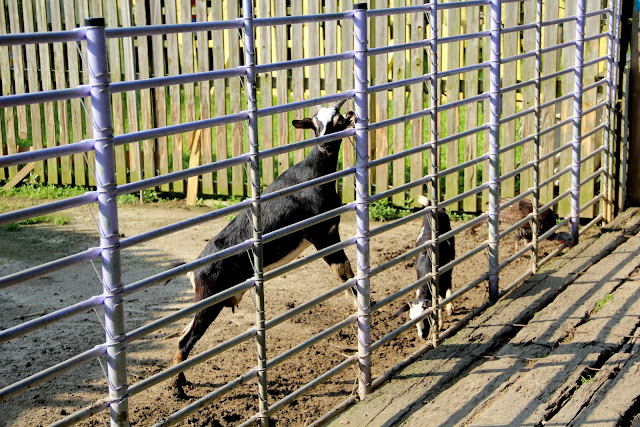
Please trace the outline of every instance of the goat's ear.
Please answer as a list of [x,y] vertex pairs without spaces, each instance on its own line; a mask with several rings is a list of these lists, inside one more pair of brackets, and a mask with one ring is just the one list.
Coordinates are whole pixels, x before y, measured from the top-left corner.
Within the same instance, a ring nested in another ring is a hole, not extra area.
[[401,314],[410,310],[410,307],[408,303],[405,303],[400,307],[396,313],[391,316],[392,320],[394,318],[396,318],[401,315]]
[[295,128],[300,129],[315,129],[313,122],[311,118],[305,118],[301,120],[293,120],[292,123]]

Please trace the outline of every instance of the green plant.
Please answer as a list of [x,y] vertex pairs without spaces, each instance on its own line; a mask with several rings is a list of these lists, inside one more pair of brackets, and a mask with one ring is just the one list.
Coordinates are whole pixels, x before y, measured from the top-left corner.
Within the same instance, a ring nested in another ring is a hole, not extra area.
[[20,226],[18,223],[10,223],[4,226],[4,230],[7,231],[12,232],[19,231],[21,227]]
[[58,214],[54,216],[48,215],[39,216],[30,218],[20,221],[16,223],[10,223],[4,226],[4,231],[19,231],[22,226],[43,223],[52,223],[58,225],[65,225],[69,223],[69,218],[62,214]]
[[607,294],[595,304],[594,308],[591,313],[596,313],[603,308],[606,303],[614,299],[612,294]]
[[58,199],[76,196],[84,194],[88,189],[84,187],[62,186],[49,185],[31,184],[27,184],[5,190],[0,188],[0,196],[7,197],[22,197],[32,199]]
[[406,216],[412,212],[412,209],[408,207],[413,201],[411,200],[407,200],[404,207],[398,207],[391,204],[387,199],[383,199],[370,204],[369,209],[369,215],[371,219],[378,221],[389,221]]
[[595,377],[589,376],[586,377],[581,375],[580,378],[580,385],[584,385],[585,384],[593,381]]
[[456,211],[452,211],[446,208],[446,212],[450,219],[450,220],[457,221],[467,221],[475,218],[477,216],[463,212]]

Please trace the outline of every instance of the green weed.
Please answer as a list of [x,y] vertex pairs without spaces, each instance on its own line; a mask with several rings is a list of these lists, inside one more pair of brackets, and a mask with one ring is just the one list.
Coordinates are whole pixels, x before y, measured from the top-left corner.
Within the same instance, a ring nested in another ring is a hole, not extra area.
[[410,207],[414,200],[407,200],[404,207],[399,207],[392,204],[386,199],[382,199],[369,205],[369,214],[370,218],[376,221],[388,221],[400,218],[408,215],[413,211]]
[[70,222],[69,218],[62,214],[58,214],[56,215],[46,215],[30,218],[20,221],[16,223],[10,223],[4,226],[4,230],[12,232],[21,230],[22,226],[31,225],[42,223],[51,223],[57,225],[65,225]]
[[612,294],[607,294],[607,295],[598,301],[595,305],[593,311],[592,309],[592,313],[596,313],[603,308],[606,303],[614,299]]
[[9,190],[0,189],[0,196],[5,197],[20,197],[32,199],[59,199],[77,196],[84,194],[89,189],[82,187],[45,185],[33,184],[27,184],[7,189]]

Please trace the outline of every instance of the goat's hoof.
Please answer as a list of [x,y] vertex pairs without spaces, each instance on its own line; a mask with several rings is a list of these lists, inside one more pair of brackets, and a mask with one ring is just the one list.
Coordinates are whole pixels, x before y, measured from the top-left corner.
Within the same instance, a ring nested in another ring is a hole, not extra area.
[[188,397],[184,391],[184,388],[188,383],[184,374],[185,373],[179,373],[171,387],[173,392],[174,396],[180,399],[184,399]]
[[445,311],[448,316],[452,316],[455,312],[455,310],[453,306],[453,304],[447,304],[445,307]]

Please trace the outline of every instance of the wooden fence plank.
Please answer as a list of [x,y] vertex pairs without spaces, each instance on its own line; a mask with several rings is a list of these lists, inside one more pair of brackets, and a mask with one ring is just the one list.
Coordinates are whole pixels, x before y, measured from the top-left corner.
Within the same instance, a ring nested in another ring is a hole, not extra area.
[[[227,114],[226,109],[226,79],[219,79],[214,82],[215,115],[219,117]],[[228,158],[228,151],[227,136],[228,138],[227,126],[218,126],[215,128],[216,136],[216,160],[223,160]],[[216,172],[216,189],[218,194],[225,195],[229,195],[229,172],[225,169]],[[225,69],[225,49],[213,49],[213,69]],[[212,35],[214,42],[220,46],[224,45],[223,31],[214,31]],[[217,7],[213,9],[213,16],[216,21],[224,19],[222,9]],[[187,50],[187,43],[183,48]]]
[[[92,7],[89,4],[89,0],[78,0],[78,11],[82,24],[84,24],[84,19],[93,16],[103,16],[101,6],[101,2],[93,2],[98,4]],[[95,153],[92,149],[84,156],[84,160],[88,165],[87,167],[89,171],[88,176],[88,185],[95,186],[96,182],[95,176],[93,172],[95,163]],[[83,71],[82,80],[84,85],[89,83],[89,73],[87,60],[82,62]],[[85,130],[87,137],[92,137],[92,124],[89,118],[85,116]],[[81,50],[83,58],[88,58],[88,51],[86,43],[82,43]],[[84,105],[87,111],[91,111],[91,100],[88,96],[84,101]],[[92,8],[99,9],[94,11],[95,10]],[[128,56],[132,58],[134,56]]]
[[[275,28],[276,62],[288,61],[288,49],[289,39],[287,35],[290,25],[280,25]],[[287,78],[288,70],[284,70],[276,72],[277,99],[278,104],[282,105],[289,102],[289,91]],[[289,144],[289,113],[282,113],[277,115],[277,146],[284,146]],[[277,158],[278,175],[283,173],[289,166],[290,153],[279,154]],[[287,16],[286,2],[275,1],[275,16]]]
[[[143,179],[143,171],[141,153],[141,146],[142,142],[129,143],[129,178],[132,183]],[[127,111],[127,121],[128,125],[127,132],[137,132],[139,129],[138,115],[140,110],[140,103],[138,99],[138,95],[136,91],[125,92]],[[132,58],[132,60],[124,61],[124,76],[127,81],[132,81],[136,79],[135,66],[135,59],[134,38],[128,37],[122,40],[123,53],[125,58]],[[124,27],[128,27],[132,25],[132,19],[133,15],[130,2],[126,0],[120,0],[120,21]]]
[[[150,77],[149,62],[149,49],[147,37],[139,37],[137,41],[138,42],[137,51],[139,79],[146,79]],[[141,119],[140,130],[146,130],[153,127],[152,114],[151,115],[152,108],[151,89],[140,90],[140,103]],[[155,164],[155,144],[154,140],[143,140],[144,178],[150,178],[155,176],[156,167]],[[145,2],[136,2],[135,7],[134,19],[135,25],[142,26],[148,24],[145,6]],[[146,115],[144,112],[150,112]]]
[[[167,62],[169,75],[176,75],[180,74],[179,63],[178,57],[175,53],[179,52],[178,45],[178,34],[169,34],[166,36],[167,42]],[[172,125],[181,123],[181,102],[180,85],[170,85],[169,90],[170,116]],[[170,136],[171,142],[171,147],[172,161],[170,166],[172,171],[179,171],[183,169],[183,156],[182,135],[179,134]],[[178,22],[176,4],[175,0],[168,0],[165,4],[165,21],[167,25],[175,24]],[[177,193],[184,191],[184,180],[179,180],[172,183],[172,190]]]
[[[25,45],[27,60],[28,86],[29,86],[28,92],[36,92],[40,90],[40,86],[38,69],[37,50],[37,45]],[[30,105],[31,131],[32,145],[35,150],[43,148],[42,121],[41,108],[40,104]],[[23,1],[23,19],[24,31],[28,33],[35,32],[33,3],[30,1]],[[44,161],[39,161],[34,164],[34,173],[38,175],[40,179],[44,179]]]
[[[120,43],[120,39],[109,39],[107,42],[109,61],[109,67],[111,82],[118,82],[122,81],[122,70],[120,58],[120,54],[121,48]],[[124,124],[124,107],[122,94],[116,93],[111,96],[111,103],[113,122],[114,135],[121,135],[125,133]],[[116,180],[119,185],[128,182],[127,171],[126,151],[124,145],[115,147]],[[114,28],[119,26],[117,3],[112,1],[107,1],[105,13],[107,27]]]
[[[484,31],[490,30],[491,25],[490,18],[490,5],[484,6],[484,9],[480,28]],[[482,42],[481,61],[489,61],[490,55],[490,38],[486,36]],[[490,73],[488,68],[484,68],[481,81],[482,85],[482,91],[486,93],[490,91]],[[488,123],[490,119],[490,114],[489,101],[487,97],[482,103],[482,110],[481,123]],[[488,129],[484,132],[482,144],[482,153],[486,154],[490,152],[489,141],[490,137]],[[489,199],[489,190],[487,189],[480,193],[480,204],[481,210],[485,210]],[[489,179],[489,162],[487,159],[482,166],[482,173],[481,182],[486,183]]]
[[[522,80],[527,81],[535,78],[535,58],[528,58],[522,61]],[[533,85],[522,89],[522,111],[535,106],[535,93]],[[525,52],[535,51],[536,43],[536,29],[523,31],[523,44]],[[529,114],[521,119],[521,126],[522,138],[526,138],[534,133],[534,114]],[[524,2],[524,23],[536,22],[536,6],[535,2]],[[521,181],[520,188],[520,193],[524,192],[533,187],[533,178],[531,168],[520,174]],[[533,142],[528,142],[522,146],[520,165],[524,165],[533,160]]]
[[[291,53],[291,60],[303,59],[304,33],[304,28],[303,24],[291,25],[292,48]],[[291,88],[294,102],[300,101],[304,100],[304,68],[299,67],[292,70]],[[302,15],[303,11],[303,1],[297,1],[291,3],[291,14],[294,16]],[[298,163],[304,159],[304,150],[297,150],[293,152],[293,160],[294,164]],[[304,130],[298,129],[294,129],[294,142],[305,140],[305,134]],[[301,119],[304,115],[304,111],[294,111],[293,114],[295,119]]]
[[[596,194],[595,189],[594,180],[590,180],[580,188],[580,205],[582,206],[593,199]],[[601,157],[598,156],[582,162],[581,172],[581,180],[587,177],[600,167],[601,163]],[[600,33],[600,18],[597,16],[586,19],[585,30],[585,38]],[[594,59],[598,57],[599,49],[599,41],[586,42],[584,48],[584,61],[586,62]],[[583,87],[593,84],[597,78],[598,65],[594,65],[584,68],[583,81]],[[583,103],[582,107],[583,111],[587,110],[593,107],[597,104],[597,90],[593,89],[583,93]],[[582,140],[581,158],[583,158],[597,148],[597,139],[594,134],[588,138]],[[595,112],[582,117],[582,132],[583,134],[597,126],[597,113]],[[580,213],[582,218],[593,218],[596,214],[597,206],[592,206]],[[587,12],[598,10],[601,3],[597,0],[587,0]]]
[[[229,56],[228,68],[232,68],[240,65],[240,39],[236,30],[228,30],[228,45],[227,49]],[[234,157],[240,155],[245,151],[243,127],[242,123],[235,123],[231,125],[232,136],[231,139],[232,154]],[[239,78],[233,78],[229,80],[230,113],[237,113],[241,111],[241,87]],[[245,172],[243,166],[237,166],[232,169],[232,181],[231,186],[233,195],[242,196],[245,194],[244,189]],[[236,19],[239,15],[238,2],[234,1],[228,1],[228,19]],[[246,184],[250,187],[250,182]]]
[[[564,49],[563,48],[561,65],[564,70],[575,65],[575,47],[572,46]],[[576,25],[574,20],[563,24],[563,42],[569,42],[575,40]],[[560,134],[560,144],[563,145],[570,143],[573,138],[573,127],[571,123],[562,127]],[[565,197],[558,203],[558,216],[565,217],[569,215],[571,211],[571,197]],[[573,98],[561,103],[561,121],[566,120],[573,116]],[[559,170],[564,170],[572,163],[572,149],[568,148],[560,154]],[[562,93],[567,94],[572,92],[574,87],[574,73],[562,76]],[[572,177],[571,173],[566,173],[560,178],[559,187],[559,193],[563,192],[571,187],[571,181]],[[576,3],[571,1],[565,1],[565,16],[576,16]]]
[[[196,33],[198,72],[210,71],[209,58],[209,41],[208,32],[202,31]],[[200,100],[200,120],[211,118],[210,81],[203,81],[198,83]],[[199,141],[201,145],[201,164],[211,163],[213,158],[212,149],[212,139],[211,128],[204,128]],[[196,0],[196,14],[198,22],[206,22],[208,12],[206,0]],[[202,193],[207,194],[214,194],[213,179],[213,173],[202,174]]]
[[[40,70],[40,75],[43,91],[48,91],[53,89],[50,58],[51,48],[51,44],[39,44]],[[45,102],[43,105],[44,117],[51,118],[44,121],[46,144],[47,149],[56,146],[55,110],[53,102]],[[41,176],[47,184],[54,185],[58,183],[58,158],[51,158],[46,161],[47,168],[46,175]],[[39,32],[48,31],[46,10],[43,2],[36,1],[36,30]],[[3,53],[0,47],[0,69],[3,69],[2,63]],[[1,18],[0,18],[0,31],[2,27]],[[7,129],[12,128],[7,124]]]
[[[389,155],[389,129],[385,127],[378,129],[375,133],[376,149],[375,158],[382,158]],[[378,122],[388,119],[389,115],[388,108],[389,91],[380,91],[375,94],[376,110],[375,121]],[[385,163],[378,166],[375,170],[375,193],[379,194],[389,189],[389,164]],[[387,46],[389,39],[389,33],[390,29],[389,22],[389,18],[385,16],[376,18],[376,26],[378,30],[376,34],[375,42],[377,47]],[[375,78],[375,84],[378,85],[388,82],[388,54],[376,55]]]
[[[340,89],[342,92],[353,89],[354,85],[354,76],[351,61],[342,61],[340,72]],[[342,46],[341,52],[353,50],[354,37],[352,27],[346,20],[339,21],[340,27],[340,34]],[[351,167],[355,164],[355,150],[351,139],[344,139],[342,146],[343,169]],[[353,183],[353,178],[346,178],[343,180],[342,193],[342,201],[345,203],[355,200],[355,189]],[[339,11],[353,10],[353,0],[343,0]],[[348,102],[344,105],[349,105],[349,109],[343,108],[343,113],[352,108],[352,103]],[[370,148],[375,142],[371,140],[371,133],[370,136]],[[369,20],[370,27],[375,20]],[[373,36],[368,39],[373,41]],[[373,9],[373,4],[369,6]],[[370,96],[370,103],[372,98]]]
[[[544,76],[552,73],[557,70],[559,50],[543,54],[542,61],[542,75]],[[541,89],[542,103],[548,102],[556,98],[556,79],[548,79],[541,83]],[[544,46],[554,46],[558,44],[558,29],[556,25],[546,26],[543,31],[543,42]],[[542,129],[546,129],[556,123],[556,105],[541,110],[541,119]],[[551,132],[544,135],[541,139],[541,145],[540,154],[541,156],[552,151],[556,145],[555,132]],[[546,0],[545,7],[545,21],[556,19],[558,16],[558,0]],[[554,158],[540,163],[540,181],[544,181],[553,174],[554,166]],[[540,188],[540,202],[543,204],[547,203],[553,199],[554,187],[553,182],[550,185]]]
[[[271,41],[271,26],[265,26],[257,29],[258,40],[257,44],[259,64],[266,64],[272,62]],[[261,73],[259,76],[260,100],[260,108],[269,107],[273,105],[272,73]],[[261,150],[274,147],[274,140],[273,117],[269,116],[260,119],[261,130],[258,136]],[[269,157],[262,160],[262,178],[265,185],[270,184],[275,179],[274,162],[273,157]],[[258,17],[271,17],[271,4],[270,0],[260,0],[256,11]]]
[[[151,37],[152,50],[153,54],[153,77],[163,77],[165,74],[165,66],[166,62],[164,52],[164,36],[160,35],[156,35]],[[166,88],[162,86],[154,88],[153,92],[155,100],[155,127],[165,127],[167,124],[167,107]],[[164,136],[157,138],[157,156],[158,168],[161,175],[169,173],[169,158],[168,137]],[[151,25],[163,25],[162,14],[162,8],[160,2],[150,2]],[[160,186],[160,191],[170,191],[170,184],[164,184]],[[211,145],[209,143],[209,154]]]
[[[460,8],[447,10],[447,34],[450,36],[461,34],[460,17]],[[446,78],[446,91],[447,103],[454,102],[459,99],[460,75],[458,74]],[[448,53],[446,57],[447,69],[454,69],[460,67],[460,42],[447,43]],[[446,132],[448,136],[459,132],[460,113],[458,107],[447,111],[446,115],[447,119]],[[459,172],[448,174],[445,180],[446,184],[445,199],[453,198],[459,194]],[[459,147],[460,141],[456,140],[451,142],[446,145],[447,155],[446,167],[449,168],[459,165]],[[454,204],[449,207],[456,212],[459,209],[458,204]]]
[[[406,14],[397,14],[393,16],[393,27],[392,32],[393,40],[393,44],[397,45],[405,43]],[[406,150],[405,123],[401,123],[393,126],[393,152],[397,153]],[[404,50],[393,54],[393,80],[400,80],[405,78],[405,71],[406,63]],[[393,116],[397,117],[405,114],[405,87],[393,89]],[[398,187],[405,184],[405,159],[399,159],[392,162],[393,176],[393,187]],[[405,199],[404,193],[397,193],[392,196],[392,202],[399,206],[403,206]],[[394,7],[400,7],[404,6],[404,0],[395,0]]]
[[[55,43],[53,48],[54,52],[54,64],[56,88],[60,89],[68,87],[65,72],[65,63],[64,46],[60,43]],[[59,135],[59,145],[67,145],[69,142],[69,118],[67,109],[68,105],[68,101],[57,101],[57,128]],[[61,169],[61,182],[68,185],[73,183],[71,156],[65,156],[60,159]],[[51,6],[51,19],[53,31],[62,31],[61,13],[60,0],[52,0],[50,4]]]
[[[465,97],[468,98],[478,95],[479,85],[479,71],[464,73],[464,79]],[[470,65],[479,63],[479,55],[480,43],[479,39],[466,40],[465,61],[465,65]],[[466,10],[466,33],[472,33],[480,31],[480,8],[470,8]],[[480,165],[468,167],[464,171],[464,192],[469,191],[476,187],[478,183],[478,174]],[[472,129],[478,126],[478,103],[470,103],[465,106],[465,121],[466,129]],[[469,161],[478,157],[478,134],[474,134],[466,138],[465,147],[464,160]],[[463,210],[467,212],[475,212],[478,210],[477,197],[478,196],[474,195],[463,200]]]
[[[410,37],[411,41],[417,41],[424,40],[426,36],[424,14],[422,13],[415,13],[411,15],[411,26]],[[425,83],[410,86],[410,96],[411,112],[415,112],[425,109],[424,103]],[[410,76],[413,77],[424,74],[424,61],[425,49],[413,49],[411,52],[411,61]],[[424,118],[411,120],[411,147],[418,147],[424,143]],[[423,161],[424,153],[415,154],[410,157],[410,180],[414,181],[421,178],[424,174],[423,165]],[[415,186],[409,192],[409,196],[413,201],[413,206],[419,206],[418,196],[422,195],[422,186]],[[414,1],[413,4],[421,4]]]
[[[4,108],[4,128],[6,135],[6,154],[13,154],[17,152],[17,142],[15,124],[15,116],[13,108]],[[2,91],[4,95],[12,94],[12,82],[11,69],[9,59],[9,47],[2,46],[0,49],[0,75],[2,82]],[[7,24],[4,13],[0,13],[0,34],[4,34],[9,33]],[[17,166],[12,166],[8,168],[8,177],[11,178],[18,172]],[[0,0],[0,10],[5,10],[4,0]]]
[[[320,25],[317,21],[313,23],[305,24],[306,29],[305,34],[306,57],[318,57],[324,54],[320,45],[322,38],[320,32]],[[307,77],[308,84],[309,98],[316,98],[321,96],[321,69],[320,65],[314,65],[305,68],[308,74]],[[307,14],[312,15],[320,13],[320,0],[307,0]],[[321,106],[315,106],[309,109],[309,116],[315,114]],[[306,134],[311,136],[313,132],[307,131]]]
[[[504,42],[502,52],[504,57],[515,56],[518,52],[520,33],[512,32],[504,35]],[[518,22],[520,5],[516,3],[507,3],[504,7],[504,12],[503,19],[505,27],[517,26]],[[517,83],[517,61],[511,61],[503,66],[502,73],[502,77],[503,86],[509,86]],[[503,108],[502,113],[504,118],[505,117],[516,113],[516,91],[510,91],[502,95]],[[516,119],[502,125],[502,146],[510,145],[516,141]],[[516,163],[516,149],[505,152],[502,156],[502,175],[514,170]],[[501,182],[501,197],[515,197],[515,177]]]
[[[26,93],[25,82],[25,65],[22,47],[17,45],[11,46],[12,55],[14,86],[14,93],[19,94]],[[8,0],[8,10],[10,29],[10,33],[17,34],[22,32],[20,24],[21,20],[18,5],[18,0]],[[25,105],[16,107],[17,113],[18,135],[20,139],[27,139],[29,135],[27,120],[27,109]]]

